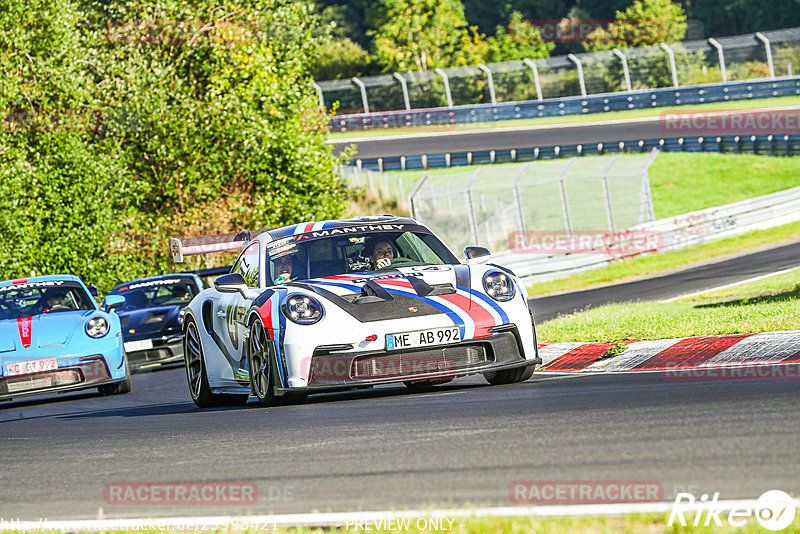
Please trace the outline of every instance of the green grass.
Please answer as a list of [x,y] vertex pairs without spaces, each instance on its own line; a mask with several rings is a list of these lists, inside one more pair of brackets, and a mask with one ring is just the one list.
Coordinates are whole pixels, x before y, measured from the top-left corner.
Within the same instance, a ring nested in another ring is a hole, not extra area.
[[577,290],[625,281],[681,267],[686,267],[732,254],[736,254],[748,249],[752,249],[795,239],[800,237],[800,221],[769,229],[753,231],[741,235],[692,246],[677,250],[625,259],[600,268],[555,280],[533,284],[528,289],[530,295],[541,295],[556,292]]
[[772,295],[785,292],[792,290],[800,285],[800,268],[787,273],[740,285],[703,293],[693,297],[694,301],[715,300],[727,298],[739,298],[763,295]]
[[681,106],[676,106],[618,111],[580,115],[569,115],[528,119],[521,119],[493,122],[472,123],[453,125],[444,125],[392,128],[384,128],[373,130],[362,130],[350,132],[331,132],[328,136],[329,140],[338,142],[356,138],[373,137],[378,137],[449,131],[471,130],[504,127],[517,127],[592,122],[658,116],[662,114],[691,113],[701,112],[767,108],[768,107],[786,107],[800,105],[800,96],[785,97],[737,101]]
[[[382,533],[392,532],[425,533],[490,534],[505,532],[520,534],[560,534],[564,533],[591,534],[613,534],[621,532],[640,533],[712,534],[723,533],[749,534],[753,533],[770,532],[760,527],[755,519],[749,518],[744,526],[736,528],[729,526],[727,522],[727,513],[718,515],[724,526],[720,527],[706,527],[680,526],[676,520],[674,526],[667,526],[670,514],[631,514],[620,516],[536,517],[527,516],[502,518],[454,518],[452,528],[438,529],[419,529],[413,520],[409,529],[393,531],[375,527],[371,524],[369,531],[363,528],[291,528],[266,526],[262,529],[241,530],[226,528],[215,529],[220,533],[239,533],[256,534],[268,532],[300,534],[321,534],[369,532]],[[104,534],[130,534],[134,532],[145,534],[174,534],[180,532],[197,532],[193,530],[181,531],[172,529],[145,529],[121,531],[107,530]],[[792,524],[780,532],[784,534],[796,534],[800,532],[800,520],[796,519]],[[44,534],[63,534],[63,531],[48,529],[32,531]],[[688,513],[684,516],[688,525],[693,522],[694,514]],[[8,534],[23,534],[18,531],[8,530]],[[447,528],[448,522],[446,518],[443,523]]]
[[539,337],[544,341],[593,341],[616,342],[628,340],[644,340],[711,335],[746,333],[786,330],[800,330],[800,270],[731,288],[666,303],[652,302],[639,302],[605,305],[543,323],[538,328]]
[[800,158],[786,158],[766,156],[707,153],[662,153],[656,159],[649,171],[654,207],[657,218],[664,218],[746,199],[800,185]]

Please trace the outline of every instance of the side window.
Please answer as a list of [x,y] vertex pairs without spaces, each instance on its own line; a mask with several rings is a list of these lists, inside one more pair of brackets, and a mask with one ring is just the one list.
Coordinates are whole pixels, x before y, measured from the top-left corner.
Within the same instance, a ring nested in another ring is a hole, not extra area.
[[259,287],[259,249],[260,243],[256,241],[251,244],[240,257],[237,263],[234,267],[233,272],[238,272],[244,277],[245,281],[249,287]]

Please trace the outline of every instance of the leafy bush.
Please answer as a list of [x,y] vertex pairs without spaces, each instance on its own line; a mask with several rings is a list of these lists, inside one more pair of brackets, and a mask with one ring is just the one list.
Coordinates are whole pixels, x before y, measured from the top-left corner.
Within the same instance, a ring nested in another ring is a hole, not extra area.
[[0,34],[0,66],[7,75],[0,83],[0,106],[6,117],[0,136],[0,278],[64,271],[74,272],[107,288],[117,280],[176,268],[168,263],[166,241],[167,236],[230,232],[244,227],[260,228],[338,216],[346,200],[334,170],[338,160],[324,144],[326,118],[311,87],[310,68],[319,52],[320,39],[315,32],[316,19],[309,4],[287,0],[230,0],[219,3],[92,1],[80,4],[70,0],[0,0],[0,18],[6,31]]

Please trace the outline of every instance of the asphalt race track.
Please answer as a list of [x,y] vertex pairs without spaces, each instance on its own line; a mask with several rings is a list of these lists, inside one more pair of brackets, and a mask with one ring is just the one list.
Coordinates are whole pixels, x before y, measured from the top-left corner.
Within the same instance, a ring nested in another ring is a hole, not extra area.
[[[481,377],[468,377],[423,393],[411,394],[400,385],[312,398],[304,405],[263,409],[253,402],[242,408],[196,409],[189,397],[182,367],[133,376],[133,393],[113,398],[81,393],[5,403],[0,408],[0,518],[37,519],[97,518],[100,507],[104,517],[158,517],[182,515],[251,514],[416,508],[433,506],[510,505],[509,486],[518,480],[632,480],[661,482],[666,501],[682,490],[695,494],[720,492],[720,499],[755,498],[770,488],[800,494],[800,465],[797,451],[800,411],[797,381],[685,382],[664,379],[658,373],[584,376],[538,373],[530,382],[502,387],[487,386]],[[170,506],[147,504],[114,505],[104,501],[104,487],[119,482],[172,482],[176,481],[249,481],[259,485],[258,503],[245,506]],[[694,291],[702,283],[718,286],[719,280],[701,280],[727,269],[724,281],[760,272],[752,257],[672,279],[664,291],[652,290],[654,298]],[[763,264],[777,270],[782,257],[797,257],[798,244],[766,254]],[[565,310],[588,300],[565,302]]]
[[790,244],[727,260],[678,271],[667,275],[598,288],[530,299],[537,323],[552,319],[561,314],[567,314],[613,302],[620,302],[640,300],[660,300],[718,287],[782,270],[800,266],[800,241]]
[[[457,130],[432,134],[419,134],[377,137],[356,141],[350,140],[332,141],[339,152],[352,143],[357,146],[356,158],[372,158],[460,152],[496,150],[527,147],[583,144],[614,143],[644,139],[675,138],[692,135],[665,131],[659,117],[604,121],[599,113],[595,122],[525,127],[502,127],[473,131],[469,133]],[[731,115],[748,112],[730,111]],[[742,135],[758,132],[742,131]],[[365,132],[366,138],[370,132]]]

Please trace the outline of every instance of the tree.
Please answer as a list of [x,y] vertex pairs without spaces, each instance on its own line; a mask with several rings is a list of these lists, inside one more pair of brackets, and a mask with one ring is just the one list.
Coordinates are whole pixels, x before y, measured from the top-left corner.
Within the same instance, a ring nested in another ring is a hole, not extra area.
[[623,12],[617,11],[615,21],[609,25],[607,30],[599,28],[591,33],[584,44],[584,48],[588,51],[605,50],[643,46],[666,42],[676,42],[682,40],[687,30],[686,15],[681,6],[669,0],[637,0]]
[[119,280],[171,270],[165,238],[271,227],[302,221],[337,217],[343,207],[344,195],[335,169],[339,160],[325,144],[327,118],[312,87],[310,70],[321,44],[316,16],[308,3],[291,0],[233,0],[186,2],[134,2],[130,0],[0,0],[0,66],[7,75],[0,81],[0,107],[6,119],[0,128],[0,279],[70,271],[107,288]]
[[531,58],[538,58],[549,57],[550,51],[555,47],[555,43],[544,42],[539,29],[535,27],[529,22],[523,20],[520,12],[514,12],[507,27],[498,26],[495,37],[488,37],[488,61],[493,62]]
[[460,66],[480,63],[487,53],[487,43],[475,27],[467,27],[463,4],[458,0],[379,0],[371,19],[374,55],[386,72],[397,71],[424,70],[439,67]]

